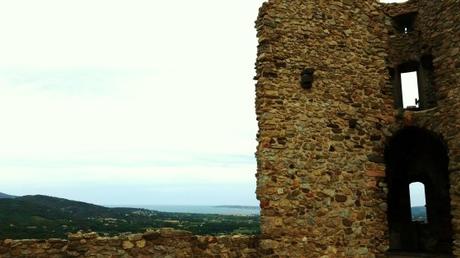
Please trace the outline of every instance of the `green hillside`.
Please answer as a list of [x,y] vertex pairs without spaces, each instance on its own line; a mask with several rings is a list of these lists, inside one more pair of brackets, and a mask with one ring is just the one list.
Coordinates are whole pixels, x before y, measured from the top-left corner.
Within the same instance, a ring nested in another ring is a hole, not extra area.
[[224,234],[241,233],[256,234],[259,230],[259,216],[236,216],[161,212],[134,208],[111,208],[59,198],[40,195],[0,199],[0,239],[11,238],[17,239],[30,238],[65,238],[69,232],[84,231],[95,231],[102,235],[112,235],[127,232],[143,232],[148,228],[171,227],[191,231],[196,234]]

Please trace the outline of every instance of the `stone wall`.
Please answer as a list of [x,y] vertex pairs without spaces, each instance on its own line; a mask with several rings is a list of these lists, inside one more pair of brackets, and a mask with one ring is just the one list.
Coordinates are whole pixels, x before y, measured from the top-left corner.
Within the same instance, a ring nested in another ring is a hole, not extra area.
[[436,105],[428,110],[414,111],[404,111],[395,124],[396,129],[406,126],[415,126],[435,132],[443,137],[448,146],[449,152],[450,193],[453,237],[453,255],[460,257],[460,209],[460,115],[460,1],[456,0],[434,1],[420,0],[398,5],[390,5],[384,10],[390,17],[399,14],[417,11],[417,17],[415,21],[415,29],[412,35],[399,35],[399,37],[411,38],[417,42],[414,48],[412,44],[390,45],[391,49],[389,58],[391,65],[419,58],[423,55],[429,54],[433,57],[432,94],[436,101]]
[[[448,144],[451,200],[454,236],[454,254],[460,256],[460,220],[459,150],[460,146],[460,91],[459,82],[460,0],[432,1],[428,0],[410,1],[404,4],[381,4],[376,1],[270,0],[261,9],[256,25],[259,41],[257,65],[256,109],[259,126],[257,155],[258,169],[257,195],[261,203],[261,251],[265,256],[348,257],[382,257],[389,248],[389,236],[387,221],[387,191],[384,157],[385,146],[393,134],[406,126],[415,126],[439,133]],[[425,99],[420,111],[403,110],[393,82],[394,70],[400,64],[414,60],[420,63],[424,54],[432,57],[433,68],[422,79],[431,84],[420,91]],[[416,12],[414,30],[405,34],[395,29],[393,22],[395,16]],[[312,89],[303,89],[300,85],[300,75],[305,68],[315,69]]]
[[[384,138],[391,134],[386,130],[395,121],[392,94],[385,91],[389,77],[386,67],[387,47],[387,31],[384,14],[376,1],[270,0],[261,8],[257,24],[259,42],[257,66],[256,107],[259,126],[257,157],[258,162],[257,183],[257,195],[261,203],[261,217],[262,231],[261,250],[266,255],[318,257],[325,255],[333,257],[373,257],[384,252],[388,246],[385,193],[383,156]],[[315,69],[312,89],[304,89],[299,85],[300,75],[305,68]]]
[[257,252],[258,243],[257,237],[240,235],[216,237],[212,236],[193,236],[190,232],[170,229],[162,229],[155,231],[149,231],[143,234],[130,234],[113,237],[99,237],[96,233],[76,234],[70,234],[68,240],[57,239],[39,240],[15,240],[7,239],[0,242],[0,258],[52,258],[75,257],[146,257],[185,257],[258,257]]

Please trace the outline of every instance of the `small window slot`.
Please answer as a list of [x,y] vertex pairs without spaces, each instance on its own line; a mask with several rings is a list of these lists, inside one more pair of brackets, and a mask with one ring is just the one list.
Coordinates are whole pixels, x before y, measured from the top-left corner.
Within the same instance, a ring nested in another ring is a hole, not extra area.
[[416,222],[427,223],[428,221],[426,207],[426,201],[425,186],[423,183],[419,182],[414,182],[410,184],[409,185],[410,198],[411,214],[411,220],[412,222]]
[[410,13],[399,15],[395,17],[393,17],[395,29],[401,33],[406,34],[410,32],[414,31],[414,26],[416,15],[415,11],[414,13]]

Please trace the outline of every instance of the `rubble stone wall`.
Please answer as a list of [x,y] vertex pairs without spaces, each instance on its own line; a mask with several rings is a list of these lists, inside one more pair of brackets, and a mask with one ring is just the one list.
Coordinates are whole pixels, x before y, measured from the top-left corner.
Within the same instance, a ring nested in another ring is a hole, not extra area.
[[[256,25],[259,41],[257,65],[256,108],[259,127],[257,157],[258,165],[257,180],[257,195],[261,203],[261,253],[267,256],[346,257],[382,257],[389,248],[387,218],[387,188],[385,179],[384,146],[393,134],[405,126],[417,126],[440,134],[448,144],[450,161],[449,165],[454,238],[454,254],[460,257],[460,184],[459,168],[460,128],[459,46],[460,38],[460,0],[432,1],[428,0],[410,1],[403,4],[382,4],[372,0],[355,1],[295,0],[269,0],[261,9]],[[433,72],[424,78],[432,84],[421,91],[429,100],[428,109],[413,111],[404,110],[399,106],[391,71],[404,62],[420,61],[425,54],[433,57]],[[415,29],[406,34],[396,31],[392,20],[395,16],[416,12]],[[312,89],[303,89],[300,85],[300,75],[305,68],[315,69]]]
[[134,234],[122,235],[114,237],[99,237],[96,233],[78,234],[70,234],[68,240],[59,239],[37,240],[13,240],[9,239],[0,241],[0,258],[53,258],[76,257],[121,257],[125,258],[132,257],[146,258],[157,257],[176,257],[180,258],[197,257],[255,257],[259,257],[257,254],[257,248],[258,244],[257,237],[251,236],[239,236],[241,235],[216,237],[212,236],[193,236],[190,232],[170,229],[163,229],[155,231],[150,231],[143,234]]
[[[384,176],[383,153],[385,139],[391,133],[387,130],[395,120],[392,94],[386,90],[389,77],[386,66],[388,34],[381,6],[377,1],[271,0],[261,8],[257,24],[259,43],[257,65],[256,107],[259,126],[257,157],[258,163],[257,182],[257,195],[261,203],[261,251],[265,256],[318,257],[325,255],[332,257],[373,257],[384,252],[388,246]],[[314,81],[311,89],[303,89],[300,85],[300,76],[304,68],[314,68]]]

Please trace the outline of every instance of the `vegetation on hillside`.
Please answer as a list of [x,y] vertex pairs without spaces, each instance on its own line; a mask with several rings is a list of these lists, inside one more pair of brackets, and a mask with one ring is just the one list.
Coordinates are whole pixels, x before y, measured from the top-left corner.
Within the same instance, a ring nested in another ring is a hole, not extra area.
[[11,238],[15,239],[36,238],[66,238],[68,233],[80,231],[88,232],[92,231],[97,232],[101,235],[113,235],[128,232],[143,232],[147,229],[153,228],[168,227],[190,231],[196,234],[209,234],[213,235],[226,234],[259,234],[259,216],[242,216],[162,212],[133,208],[112,208],[47,196],[37,195],[13,198],[0,199],[0,239]]

